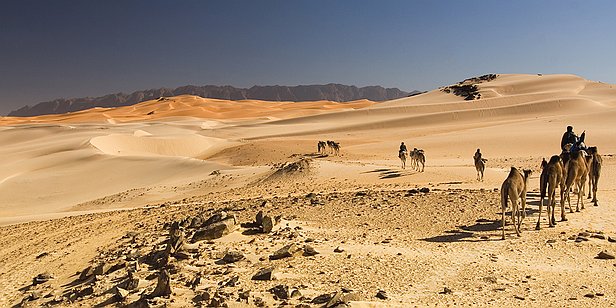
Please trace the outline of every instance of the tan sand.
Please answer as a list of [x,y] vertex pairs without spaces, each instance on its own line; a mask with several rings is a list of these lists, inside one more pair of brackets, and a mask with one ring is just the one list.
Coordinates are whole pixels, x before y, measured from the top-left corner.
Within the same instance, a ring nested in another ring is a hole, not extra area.
[[[71,283],[88,262],[123,253],[129,243],[121,237],[130,231],[140,232],[138,245],[148,252],[167,236],[163,224],[210,209],[230,208],[242,222],[249,222],[260,208],[284,217],[279,233],[255,235],[232,234],[211,244],[201,243],[199,256],[187,261],[176,261],[180,272],[171,276],[176,295],[160,302],[190,307],[197,290],[185,286],[198,271],[213,288],[237,274],[241,284],[224,289],[236,297],[240,289],[251,290],[250,307],[258,297],[273,306],[281,304],[266,291],[278,283],[299,287],[306,298],[347,288],[357,292],[353,307],[466,305],[473,306],[608,306],[616,304],[615,262],[593,259],[600,250],[616,251],[614,245],[596,234],[615,237],[616,163],[612,156],[616,151],[616,86],[587,80],[571,75],[501,75],[493,81],[478,84],[481,99],[471,101],[437,90],[411,97],[384,102],[301,102],[225,101],[186,96],[172,97],[114,109],[97,108],[64,115],[0,119],[0,225],[0,263],[0,306],[15,305],[34,291],[57,294],[32,301],[36,306],[59,296],[63,305],[96,305],[111,299],[110,289],[123,272],[101,277],[94,294],[74,299],[69,296],[88,283]],[[599,208],[587,201],[585,211],[568,215],[569,220],[549,230],[544,219],[542,231],[535,231],[540,158],[558,154],[560,138],[567,125],[573,125],[577,133],[587,130],[587,145],[597,145],[605,163],[599,186]],[[506,241],[499,241],[499,196],[497,191],[511,166],[531,168],[529,215],[522,226],[522,238],[516,238],[509,224]],[[400,141],[425,150],[427,161],[425,173],[401,169],[397,151]],[[302,243],[310,237],[321,255],[270,261],[267,256],[290,241]],[[256,282],[249,278],[260,266],[277,265],[282,274],[280,281]],[[228,249],[239,249],[250,259],[232,267],[214,263]],[[317,156],[317,140],[334,140],[341,143],[341,155]],[[484,182],[477,182],[472,156],[478,147],[488,160]],[[300,172],[282,172],[281,164],[309,158],[309,168]],[[50,270],[57,279],[41,286],[27,287],[36,274]],[[597,237],[583,243],[567,239],[587,229]],[[428,194],[406,194],[409,189],[430,187]],[[388,292],[387,301],[374,297],[379,289]],[[156,270],[144,266],[140,274],[146,276]],[[151,291],[155,278],[140,290]],[[293,306],[302,302],[296,298],[289,300]],[[440,294],[447,286],[453,294]],[[332,252],[339,245],[345,253]],[[284,229],[286,223],[299,229]],[[317,197],[305,198],[311,191]],[[48,256],[35,258],[44,251]]]

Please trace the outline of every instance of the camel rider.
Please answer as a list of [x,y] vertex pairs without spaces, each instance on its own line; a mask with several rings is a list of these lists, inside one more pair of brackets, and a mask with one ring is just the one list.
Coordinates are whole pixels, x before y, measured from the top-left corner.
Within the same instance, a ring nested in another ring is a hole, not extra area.
[[482,155],[479,148],[478,150],[477,148],[477,150],[474,155],[474,160],[477,161],[481,159],[482,159]]
[[575,150],[580,148],[584,149],[585,147],[583,143],[585,138],[585,133],[584,131],[580,137],[578,137],[573,131],[573,127],[571,126],[567,126],[567,130],[563,135],[561,141],[561,148],[563,152],[566,152],[565,146],[568,144],[572,144],[573,145],[570,151],[575,151]]
[[408,153],[408,151],[406,145],[403,143],[405,142],[401,142],[400,148],[399,151],[399,155],[403,153],[406,153],[404,154]]
[[561,141],[561,148],[563,152],[566,152],[565,146],[568,144],[575,144],[577,143],[579,139],[577,136],[573,131],[573,127],[571,126],[567,126],[567,130],[563,135]]

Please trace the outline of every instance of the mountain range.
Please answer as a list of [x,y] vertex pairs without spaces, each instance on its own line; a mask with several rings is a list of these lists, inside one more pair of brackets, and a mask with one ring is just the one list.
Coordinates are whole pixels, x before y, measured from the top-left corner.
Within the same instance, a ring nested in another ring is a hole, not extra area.
[[397,88],[384,88],[380,86],[372,86],[360,87],[329,83],[324,85],[272,86],[254,86],[250,88],[238,88],[231,86],[215,86],[211,85],[199,86],[188,85],[173,89],[163,88],[138,91],[128,94],[121,93],[111,94],[99,97],[89,97],[65,99],[59,99],[38,103],[32,106],[25,106],[9,113],[9,116],[34,116],[46,114],[58,114],[83,110],[98,107],[115,107],[132,105],[137,103],[162,97],[182,95],[194,95],[206,98],[211,98],[233,100],[239,100],[250,99],[272,101],[311,101],[326,100],[342,102],[364,99],[375,101],[382,101],[405,97],[421,93],[417,91],[408,92],[402,91]]

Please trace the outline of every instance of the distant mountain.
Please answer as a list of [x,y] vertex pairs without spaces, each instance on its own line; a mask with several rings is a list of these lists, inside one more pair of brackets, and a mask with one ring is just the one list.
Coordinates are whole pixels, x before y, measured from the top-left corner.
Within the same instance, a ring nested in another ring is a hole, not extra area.
[[165,88],[137,91],[130,94],[119,93],[107,95],[100,97],[90,97],[66,99],[58,99],[39,103],[33,106],[26,106],[9,113],[9,116],[33,116],[47,114],[58,114],[83,110],[95,107],[114,107],[131,105],[141,102],[158,98],[188,94],[208,98],[234,100],[251,99],[273,101],[309,101],[326,100],[342,102],[364,99],[375,101],[384,101],[409,96],[418,93],[418,91],[407,92],[394,88],[384,88],[380,86],[373,86],[359,87],[337,84],[320,85],[278,86],[254,86],[248,89],[229,86],[194,86],[190,85],[171,89]]

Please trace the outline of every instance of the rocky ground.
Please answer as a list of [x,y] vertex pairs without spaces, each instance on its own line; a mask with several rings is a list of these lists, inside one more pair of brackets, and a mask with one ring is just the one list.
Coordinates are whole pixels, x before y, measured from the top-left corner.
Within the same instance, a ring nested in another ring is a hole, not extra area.
[[[616,270],[614,234],[600,230],[585,230],[562,226],[535,231],[537,195],[529,192],[529,216],[524,222],[522,238],[515,238],[509,225],[508,240],[500,241],[499,192],[492,189],[416,188],[382,185],[384,186],[336,191],[327,186],[321,191],[293,191],[272,197],[241,197],[236,189],[224,194],[188,198],[140,209],[94,214],[1,227],[0,242],[4,252],[1,256],[2,305],[43,306],[129,306],[133,307],[188,306],[337,307],[354,306],[497,305],[608,306],[614,304],[613,274]],[[298,168],[286,164],[273,174],[296,172]],[[265,185],[280,186],[286,182],[278,179]],[[590,206],[583,214],[598,210]]]

